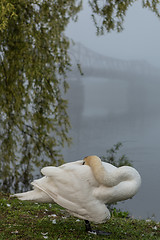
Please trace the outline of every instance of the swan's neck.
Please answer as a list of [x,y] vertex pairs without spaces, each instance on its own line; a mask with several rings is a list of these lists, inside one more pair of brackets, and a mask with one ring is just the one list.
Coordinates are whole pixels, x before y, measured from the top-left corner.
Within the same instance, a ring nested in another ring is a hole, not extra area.
[[118,168],[114,168],[116,169],[112,171],[107,171],[107,170],[103,165],[101,161],[95,161],[97,162],[92,162],[91,166],[93,174],[97,181],[101,184],[106,186],[111,187],[115,186],[121,182],[126,181],[130,181],[136,179],[137,176],[138,178],[137,174],[139,175],[136,170],[130,167],[126,166]]
[[99,164],[95,164],[91,165],[92,170],[93,174],[100,186],[95,189],[94,194],[98,199],[102,200],[106,203],[111,203],[119,201],[125,200],[134,196],[137,192],[141,184],[141,178],[138,172],[133,168],[128,166],[124,166],[119,168],[115,168],[115,169],[111,171],[107,171],[107,169],[101,164],[103,163],[97,163]]

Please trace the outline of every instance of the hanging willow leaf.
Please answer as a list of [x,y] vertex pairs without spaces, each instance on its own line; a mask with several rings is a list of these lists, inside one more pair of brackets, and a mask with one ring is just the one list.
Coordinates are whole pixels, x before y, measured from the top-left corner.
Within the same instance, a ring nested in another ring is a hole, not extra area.
[[[81,8],[81,1],[69,0],[71,1],[51,1],[45,0],[41,1],[35,0],[18,0],[10,1],[2,0],[1,6],[8,6],[3,18],[2,11],[0,14],[2,21],[7,15],[7,21],[1,29],[0,40],[0,147],[0,169],[1,183],[6,190],[12,181],[14,188],[18,187],[17,183],[18,179],[22,183],[22,187],[27,186],[26,181],[32,179],[32,172],[35,168],[49,164],[61,164],[63,161],[61,150],[65,142],[70,143],[68,132],[70,126],[69,119],[67,112],[67,103],[63,96],[63,92],[67,90],[66,73],[70,68],[70,59],[68,55],[69,41],[64,35],[64,31],[71,18],[73,18]],[[10,17],[13,10],[15,17]]]
[[[102,35],[106,32],[105,31],[109,32],[113,30],[117,30],[115,31],[120,32],[123,30],[123,24],[127,11],[137,0],[107,0],[103,1],[93,0],[88,0],[89,4],[92,10],[92,16],[93,22],[96,27],[96,31],[97,35]],[[142,0],[142,6],[146,8],[148,8],[153,12],[159,17],[160,17],[160,4],[159,0]]]

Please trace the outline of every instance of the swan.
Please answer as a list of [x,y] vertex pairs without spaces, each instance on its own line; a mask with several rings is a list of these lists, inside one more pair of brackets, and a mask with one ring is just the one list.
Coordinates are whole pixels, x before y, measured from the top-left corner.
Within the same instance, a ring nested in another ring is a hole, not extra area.
[[96,156],[89,156],[81,160],[64,164],[58,167],[50,166],[42,168],[41,173],[45,176],[32,182],[33,188],[35,189],[27,192],[14,194],[14,196],[21,200],[26,200],[38,202],[49,203],[55,202],[67,210],[72,215],[81,219],[85,220],[86,230],[92,232],[89,221],[96,223],[105,223],[110,217],[110,212],[106,205],[107,204],[132,198],[137,192],[141,184],[141,178],[137,170],[132,167],[124,166],[118,168],[106,162],[102,162],[100,158]]

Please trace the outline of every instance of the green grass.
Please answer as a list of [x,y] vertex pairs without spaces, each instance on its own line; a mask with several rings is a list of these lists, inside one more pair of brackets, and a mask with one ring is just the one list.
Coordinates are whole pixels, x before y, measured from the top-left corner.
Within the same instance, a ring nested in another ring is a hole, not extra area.
[[102,236],[96,236],[85,232],[84,221],[70,216],[64,209],[60,207],[56,204],[37,204],[32,202],[20,201],[14,198],[10,198],[9,195],[0,193],[0,240],[16,239],[27,240],[42,240],[46,239],[51,240],[55,239],[59,240],[96,239],[106,239],[121,240],[119,239],[127,240],[132,239],[139,240],[143,239],[148,240],[153,239],[157,240],[160,239],[160,224],[153,221],[139,220],[128,218],[122,217],[126,215],[122,213],[118,214],[114,214],[109,221],[104,224],[100,224],[98,225],[92,224],[93,228],[105,231],[112,232],[111,236],[106,237]]

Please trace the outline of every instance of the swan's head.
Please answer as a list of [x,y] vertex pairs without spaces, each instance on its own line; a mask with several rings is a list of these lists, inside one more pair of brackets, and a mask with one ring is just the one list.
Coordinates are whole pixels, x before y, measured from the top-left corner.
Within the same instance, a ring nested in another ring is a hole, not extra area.
[[88,156],[83,159],[83,166],[84,164],[89,166],[92,167],[93,166],[101,163],[101,159],[97,156],[93,155],[94,156]]

